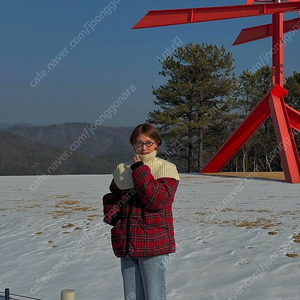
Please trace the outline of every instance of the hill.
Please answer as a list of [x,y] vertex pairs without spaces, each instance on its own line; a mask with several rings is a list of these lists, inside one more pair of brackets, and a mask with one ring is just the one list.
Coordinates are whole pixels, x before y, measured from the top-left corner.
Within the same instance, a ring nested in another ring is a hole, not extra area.
[[[0,138],[1,142],[0,153],[0,175],[39,175],[44,174],[48,175],[59,174],[89,174],[112,173],[116,165],[121,160],[127,159],[131,156],[125,153],[117,153],[113,150],[109,155],[105,154],[94,157],[90,157],[82,153],[78,153],[62,147],[45,145],[28,139],[28,138],[2,130],[0,130]],[[34,127],[25,127],[29,129]],[[42,129],[40,133],[44,133]],[[18,127],[22,128],[26,130],[21,126]],[[28,133],[32,134],[29,130]]]
[[96,124],[84,123],[66,123],[64,124],[41,126],[32,126],[16,125],[3,129],[8,132],[20,135],[25,137],[32,141],[56,147],[60,147],[85,154],[91,157],[106,155],[117,152],[130,154],[132,151],[128,141],[133,128],[131,127],[117,127],[97,126]]

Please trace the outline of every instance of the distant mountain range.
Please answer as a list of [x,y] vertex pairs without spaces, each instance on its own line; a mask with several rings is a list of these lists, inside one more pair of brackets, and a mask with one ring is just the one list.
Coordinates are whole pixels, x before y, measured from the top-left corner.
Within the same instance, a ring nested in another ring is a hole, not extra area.
[[36,126],[28,124],[22,124],[4,127],[1,123],[0,138],[0,175],[35,175],[44,174],[48,175],[57,174],[90,174],[111,173],[118,163],[131,159],[133,154],[131,147],[128,140],[134,127],[115,127],[97,126],[96,124],[84,123],[67,123],[65,124],[42,126]]
[[29,123],[20,123],[12,125],[11,125],[4,123],[0,123],[0,129],[4,129],[9,127],[21,125],[19,126],[28,126],[30,127],[37,126]]

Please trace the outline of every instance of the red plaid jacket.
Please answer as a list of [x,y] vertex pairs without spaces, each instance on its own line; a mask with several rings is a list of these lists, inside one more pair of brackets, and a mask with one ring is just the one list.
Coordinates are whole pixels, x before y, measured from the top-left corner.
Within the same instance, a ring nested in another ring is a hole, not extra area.
[[114,226],[111,231],[111,236],[113,251],[117,257],[123,257],[127,254],[133,257],[142,257],[160,255],[175,252],[175,246],[173,222],[172,209],[172,205],[179,181],[172,178],[159,178],[156,181],[152,175],[149,167],[145,165],[141,165],[132,172],[134,188],[126,190],[119,190],[113,180],[110,186],[111,193],[106,194],[103,198],[104,214],[104,222]]

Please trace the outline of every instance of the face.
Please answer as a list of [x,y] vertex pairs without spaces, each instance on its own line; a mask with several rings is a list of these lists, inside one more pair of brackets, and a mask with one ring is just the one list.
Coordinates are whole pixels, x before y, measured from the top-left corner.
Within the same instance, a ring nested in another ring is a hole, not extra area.
[[[141,155],[145,155],[150,153],[154,151],[157,147],[156,141],[143,134],[140,134],[137,138],[135,143],[134,148],[137,154]],[[135,144],[138,143],[142,143],[140,142],[145,143],[149,142],[154,144],[148,148],[144,143],[142,146],[138,145]]]

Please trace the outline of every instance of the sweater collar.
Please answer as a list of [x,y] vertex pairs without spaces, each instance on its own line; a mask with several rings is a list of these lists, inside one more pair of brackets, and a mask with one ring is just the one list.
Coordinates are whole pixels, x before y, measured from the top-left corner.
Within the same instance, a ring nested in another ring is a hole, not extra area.
[[157,150],[154,150],[154,151],[148,154],[144,155],[139,155],[140,158],[142,162],[146,165],[147,165],[155,160],[157,152]]
[[[145,165],[148,165],[155,180],[161,178],[166,177],[173,178],[179,181],[179,176],[177,171],[176,166],[169,162],[159,158],[156,158],[157,150],[145,155],[140,155],[140,159],[144,162]],[[134,185],[132,177],[132,171],[131,166],[134,162],[131,160],[124,163],[119,164],[113,173],[113,177],[118,188],[124,190],[134,188]]]

